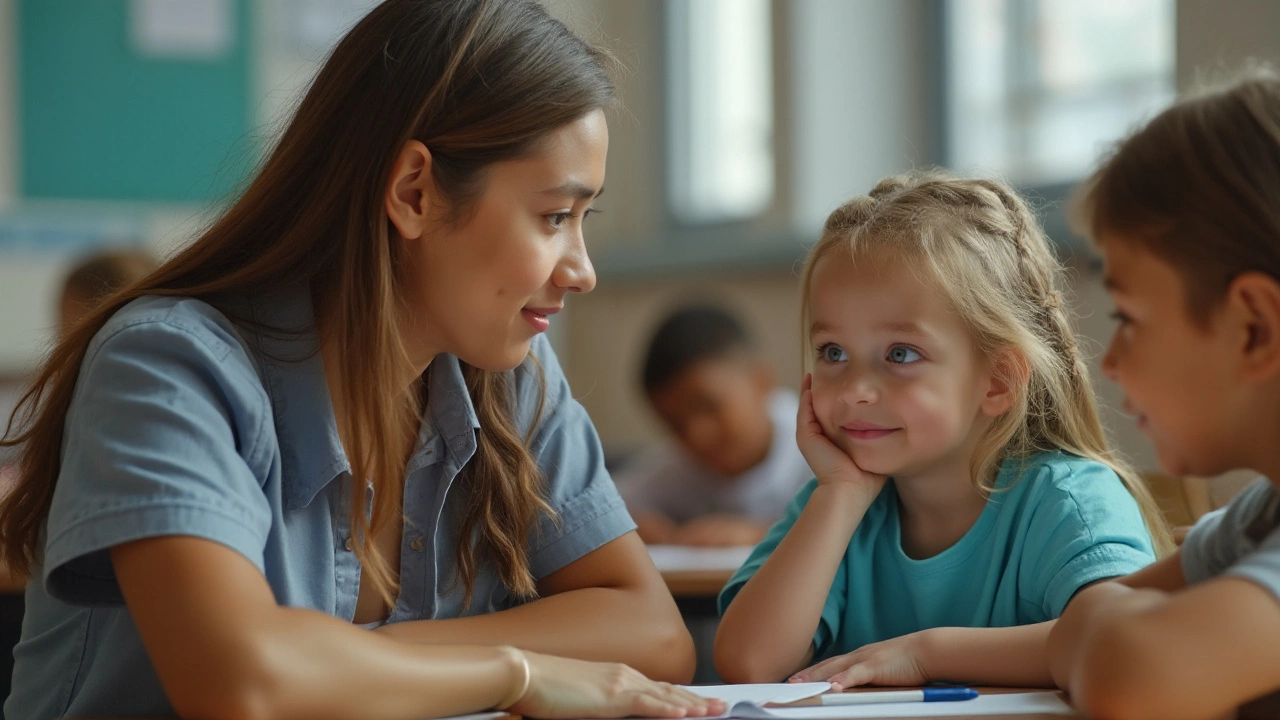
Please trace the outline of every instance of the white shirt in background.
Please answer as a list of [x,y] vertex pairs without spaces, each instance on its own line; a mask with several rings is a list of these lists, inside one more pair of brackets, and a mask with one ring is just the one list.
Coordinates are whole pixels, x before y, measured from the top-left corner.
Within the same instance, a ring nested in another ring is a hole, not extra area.
[[777,390],[769,399],[769,410],[773,426],[773,438],[769,452],[763,461],[741,475],[726,478],[702,468],[673,440],[641,454],[613,476],[631,513],[659,513],[681,524],[702,515],[729,514],[769,523],[782,517],[787,503],[813,475],[797,446],[795,438],[798,397],[790,390]]

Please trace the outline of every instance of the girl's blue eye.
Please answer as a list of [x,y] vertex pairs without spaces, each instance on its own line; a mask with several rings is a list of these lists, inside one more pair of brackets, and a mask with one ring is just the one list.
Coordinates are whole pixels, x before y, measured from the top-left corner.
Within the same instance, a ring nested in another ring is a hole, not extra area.
[[921,354],[916,350],[906,346],[895,346],[889,350],[888,357],[889,361],[896,364],[907,364],[915,362],[923,358]]
[[818,348],[818,354],[821,360],[825,362],[834,363],[842,362],[847,360],[847,355],[843,349],[832,343],[826,343]]

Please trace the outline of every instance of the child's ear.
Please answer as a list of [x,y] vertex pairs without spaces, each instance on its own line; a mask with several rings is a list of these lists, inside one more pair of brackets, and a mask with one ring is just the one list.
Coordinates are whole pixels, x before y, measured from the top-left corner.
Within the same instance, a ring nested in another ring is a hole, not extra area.
[[1001,352],[992,363],[988,387],[980,406],[982,412],[989,417],[997,417],[1012,409],[1029,381],[1029,367],[1024,355],[1011,347]]
[[389,219],[403,239],[416,239],[422,236],[429,226],[430,191],[434,188],[431,171],[431,153],[424,144],[416,140],[409,140],[402,148],[393,165],[384,200],[384,207]]
[[1263,383],[1280,375],[1280,283],[1268,275],[1256,272],[1247,272],[1233,280],[1227,291],[1226,310],[1228,321],[1235,325],[1230,331],[1238,337],[1241,365],[1246,380]]

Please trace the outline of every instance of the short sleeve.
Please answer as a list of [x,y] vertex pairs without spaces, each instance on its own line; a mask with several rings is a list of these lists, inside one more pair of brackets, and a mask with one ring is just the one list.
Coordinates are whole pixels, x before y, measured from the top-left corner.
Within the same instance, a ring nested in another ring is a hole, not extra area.
[[[1031,621],[1057,619],[1076,592],[1090,583],[1133,573],[1155,560],[1150,536],[1138,504],[1115,472],[1106,465],[1091,461],[1075,460],[1067,464],[1066,476],[1059,480],[1024,475],[1019,482],[1036,483],[1036,497],[1026,529],[1019,590],[1023,600],[1043,613]],[[1041,467],[1040,473],[1062,472],[1059,465]]]
[[1195,584],[1221,574],[1239,560],[1242,554],[1250,549],[1244,537],[1247,528],[1275,495],[1275,491],[1267,479],[1261,479],[1240,493],[1224,507],[1203,516],[1188,533],[1181,548],[1182,567],[1188,584]]
[[[526,362],[517,372],[515,391],[523,427],[537,423],[531,442],[531,449],[545,478],[548,501],[556,513],[556,518],[544,518],[540,523],[530,560],[530,568],[535,577],[540,579],[636,528],[605,467],[600,441],[586,411],[573,397],[556,357],[543,336],[534,339],[532,352],[537,364]],[[540,415],[530,411],[541,407]],[[543,382],[537,376],[540,370]]]
[[218,542],[244,555],[260,569],[272,515],[260,483],[242,453],[252,456],[269,415],[267,398],[241,345],[230,345],[214,319],[186,317],[172,322],[156,319],[120,327],[108,323],[85,357],[65,423],[61,468],[46,528],[44,579],[47,592],[65,602],[84,605],[110,605],[122,602],[108,553],[110,547],[143,538],[168,535],[194,536]]
[[[816,479],[810,479],[787,505],[782,519],[772,526],[744,563],[733,575],[718,597],[718,610],[722,616],[738,593],[768,559],[792,527],[803,510],[817,485]],[[824,656],[833,645],[839,631],[846,604],[847,571],[842,561],[825,601],[819,622],[814,635],[815,659]]]

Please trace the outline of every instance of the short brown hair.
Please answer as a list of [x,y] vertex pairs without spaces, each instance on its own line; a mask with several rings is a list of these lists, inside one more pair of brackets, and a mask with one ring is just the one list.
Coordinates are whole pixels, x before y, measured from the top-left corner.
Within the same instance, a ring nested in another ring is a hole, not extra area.
[[1097,244],[1123,238],[1169,263],[1180,275],[1186,288],[1189,316],[1202,325],[1222,299],[1234,278],[1247,271],[1263,272],[1280,281],[1280,76],[1262,67],[1252,69],[1236,82],[1194,95],[1173,105],[1121,143],[1082,187],[1075,206],[1075,224]]

